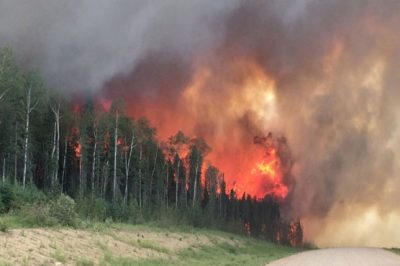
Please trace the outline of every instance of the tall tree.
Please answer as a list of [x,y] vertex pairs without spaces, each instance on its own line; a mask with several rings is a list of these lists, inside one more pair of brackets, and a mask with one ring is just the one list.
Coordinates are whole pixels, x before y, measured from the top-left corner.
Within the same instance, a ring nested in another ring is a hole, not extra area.
[[193,138],[190,142],[189,153],[188,157],[189,161],[189,182],[191,187],[192,195],[192,208],[199,202],[198,199],[201,192],[201,171],[203,163],[204,157],[212,150],[202,138]]
[[185,156],[183,156],[187,151],[187,145],[189,141],[189,138],[182,133],[184,132],[178,131],[176,135],[170,137],[169,139],[170,153],[171,157],[175,157],[177,162],[177,164],[175,176],[175,206],[177,209],[178,205],[179,197],[178,192],[179,194],[180,173],[181,167],[181,158]]
[[29,161],[29,140],[30,134],[31,116],[32,112],[36,109],[39,103],[40,98],[43,91],[43,83],[38,73],[36,72],[31,72],[25,75],[25,89],[23,98],[25,110],[25,128],[24,132],[23,165],[23,173],[22,180],[23,188],[25,188],[26,184],[27,173]]

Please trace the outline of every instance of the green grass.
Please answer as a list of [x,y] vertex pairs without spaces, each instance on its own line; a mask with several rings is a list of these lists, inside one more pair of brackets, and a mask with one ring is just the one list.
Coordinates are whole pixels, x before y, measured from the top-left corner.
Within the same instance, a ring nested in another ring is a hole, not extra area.
[[[132,243],[132,245],[168,254],[168,259],[148,259],[138,260],[130,258],[119,258],[114,256],[107,250],[100,265],[113,265],[117,266],[140,265],[146,266],[169,265],[192,265],[196,266],[217,265],[230,265],[234,266],[251,265],[263,265],[274,260],[300,252],[301,250],[275,244],[260,240],[235,235],[228,233],[213,230],[199,229],[192,229],[191,233],[199,235],[205,235],[210,239],[211,245],[195,246],[191,246],[181,251],[174,253],[152,242],[142,240],[138,241],[139,245]],[[140,226],[141,229],[152,230],[152,226]],[[182,233],[178,228],[174,228],[174,233]],[[122,225],[125,230],[129,230],[129,226]],[[156,227],[156,230],[162,231],[162,228]]]
[[248,240],[244,245],[235,245],[225,242],[215,245],[205,246],[198,248],[190,248],[178,253],[176,258],[167,260],[154,260],[150,259],[144,260],[135,260],[127,258],[118,258],[114,257],[110,254],[107,254],[101,264],[102,265],[113,265],[117,266],[140,265],[146,266],[169,265],[192,265],[196,266],[217,265],[230,265],[235,266],[250,265],[263,265],[274,260],[296,253],[299,251],[290,248],[261,242],[261,241]]
[[[263,265],[274,260],[300,252],[301,250],[278,245],[261,240],[220,231],[207,229],[201,229],[188,226],[169,226],[165,227],[155,223],[136,225],[108,222],[104,223],[85,221],[81,221],[79,228],[101,235],[108,235],[133,247],[141,249],[145,249],[162,254],[161,258],[156,259],[152,258],[147,259],[123,258],[115,256],[104,243],[96,242],[95,245],[104,255],[100,261],[100,265],[109,266],[113,265],[117,266],[140,265],[146,266],[161,265],[193,265],[197,266],[206,265]],[[146,239],[120,239],[115,232],[135,231],[159,233],[168,237],[173,234],[179,234],[185,241],[185,236],[190,235],[206,237],[210,242],[205,245],[196,243],[178,251]],[[12,213],[6,215],[0,216],[0,225],[4,226],[8,230],[18,228],[38,227],[27,222],[17,213]],[[81,266],[89,266],[98,263],[86,258],[76,257],[74,264]],[[64,263],[70,260],[55,246],[56,250],[52,257],[59,262]],[[400,250],[391,250],[399,254]]]
[[400,248],[389,248],[391,249],[387,249],[387,250],[392,252],[398,255],[400,255]]
[[56,261],[58,262],[65,263],[66,261],[66,257],[65,255],[61,250],[57,249],[56,250],[53,256]]
[[95,264],[91,261],[86,259],[79,258],[78,260],[77,258],[76,266],[92,266]]

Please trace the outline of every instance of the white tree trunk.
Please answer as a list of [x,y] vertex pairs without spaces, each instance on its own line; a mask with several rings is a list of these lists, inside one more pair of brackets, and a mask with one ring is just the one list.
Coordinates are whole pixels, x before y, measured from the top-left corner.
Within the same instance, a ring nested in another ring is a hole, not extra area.
[[0,100],[2,100],[6,94],[10,89],[6,89],[3,93],[0,94]]
[[79,189],[82,196],[84,192],[83,177],[83,165],[82,158],[83,160],[82,149],[82,139],[79,140],[80,149],[79,166]]
[[166,186],[165,190],[166,196],[165,195],[166,201],[166,207],[168,210],[169,204],[169,198],[168,194],[169,190],[168,192],[169,184],[169,165],[167,161],[167,166],[166,181]]
[[65,137],[64,148],[63,163],[63,167],[61,177],[61,193],[63,193],[64,183],[65,176],[66,170],[66,163],[68,147],[68,138],[67,136]]
[[4,156],[3,158],[3,170],[2,168],[3,172],[2,175],[2,179],[3,185],[5,183],[5,179],[6,169],[5,171],[6,164],[6,160]]
[[127,204],[128,194],[128,183],[130,166],[132,155],[134,144],[134,134],[132,134],[132,137],[130,145],[129,156],[125,155],[125,162],[126,160],[125,167],[125,187],[124,200],[125,204]]
[[54,162],[54,167],[52,176],[51,183],[53,189],[58,180],[59,161],[60,157],[59,151],[60,139],[60,109],[59,105],[54,108],[52,106],[52,110],[53,112],[55,117],[54,134],[53,143],[53,147],[52,151],[51,158]]
[[148,197],[150,202],[151,195],[151,193],[153,182],[153,180],[156,168],[156,164],[158,156],[158,145],[157,148],[154,161],[153,168],[150,180],[149,192],[149,196]]
[[14,162],[14,185],[18,184],[17,183],[18,167],[18,123],[16,123],[15,132],[15,145]]
[[103,196],[105,199],[107,187],[108,182],[109,170],[109,160],[107,159],[105,166],[103,182],[104,182],[103,185]]
[[92,190],[92,199],[94,198],[95,182],[95,172],[96,162],[97,144],[97,126],[95,121],[94,126],[94,145],[93,149],[92,170],[92,176],[91,180],[92,184],[91,186]]
[[59,161],[60,159],[60,110],[58,106],[57,110],[56,119],[56,154],[55,159],[56,165],[55,163],[54,181],[56,185],[58,182]]
[[114,173],[113,180],[113,198],[115,201],[116,196],[117,180],[117,155],[118,137],[118,123],[119,115],[117,111],[116,113],[115,123],[114,142],[114,170],[113,175]]
[[141,210],[142,204],[142,146],[140,146],[139,163],[139,207]]
[[178,156],[178,161],[177,172],[175,180],[176,184],[176,195],[175,206],[177,209],[178,205],[178,198],[179,184],[179,180],[180,164],[180,160]]
[[31,97],[32,89],[30,86],[27,90],[26,115],[25,133],[24,148],[24,157],[23,176],[23,188],[25,188],[26,184],[27,167],[28,163],[28,150],[29,140],[30,120],[30,115],[33,110],[34,106],[32,109],[31,104]]

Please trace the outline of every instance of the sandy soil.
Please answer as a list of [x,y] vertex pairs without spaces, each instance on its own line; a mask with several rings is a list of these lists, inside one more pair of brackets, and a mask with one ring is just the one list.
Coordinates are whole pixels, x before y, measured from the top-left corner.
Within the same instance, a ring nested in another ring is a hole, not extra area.
[[194,248],[206,245],[211,244],[211,241],[219,241],[206,236],[193,234],[160,232],[143,229],[131,230],[109,230],[101,232],[66,229],[55,229],[39,228],[37,229],[22,229],[12,230],[6,233],[0,233],[0,265],[4,264],[9,265],[76,265],[76,261],[85,260],[98,264],[103,259],[106,252],[118,257],[123,257],[139,259],[151,258],[155,259],[160,258],[171,258],[180,250],[190,247]]
[[382,249],[372,248],[335,248],[333,249],[325,249],[305,252],[281,259],[271,263],[267,266],[290,266],[294,265],[311,266],[318,266],[322,265],[327,266],[400,266],[400,256]]

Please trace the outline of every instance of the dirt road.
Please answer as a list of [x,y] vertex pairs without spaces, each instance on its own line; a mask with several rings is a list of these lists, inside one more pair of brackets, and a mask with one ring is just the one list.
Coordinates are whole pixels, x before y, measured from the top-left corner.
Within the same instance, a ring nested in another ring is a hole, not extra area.
[[322,265],[327,266],[400,266],[400,256],[385,250],[376,248],[334,248],[332,249],[324,249],[305,252],[282,259],[273,262],[267,265],[270,266],[290,266],[294,265],[309,266],[318,266]]

